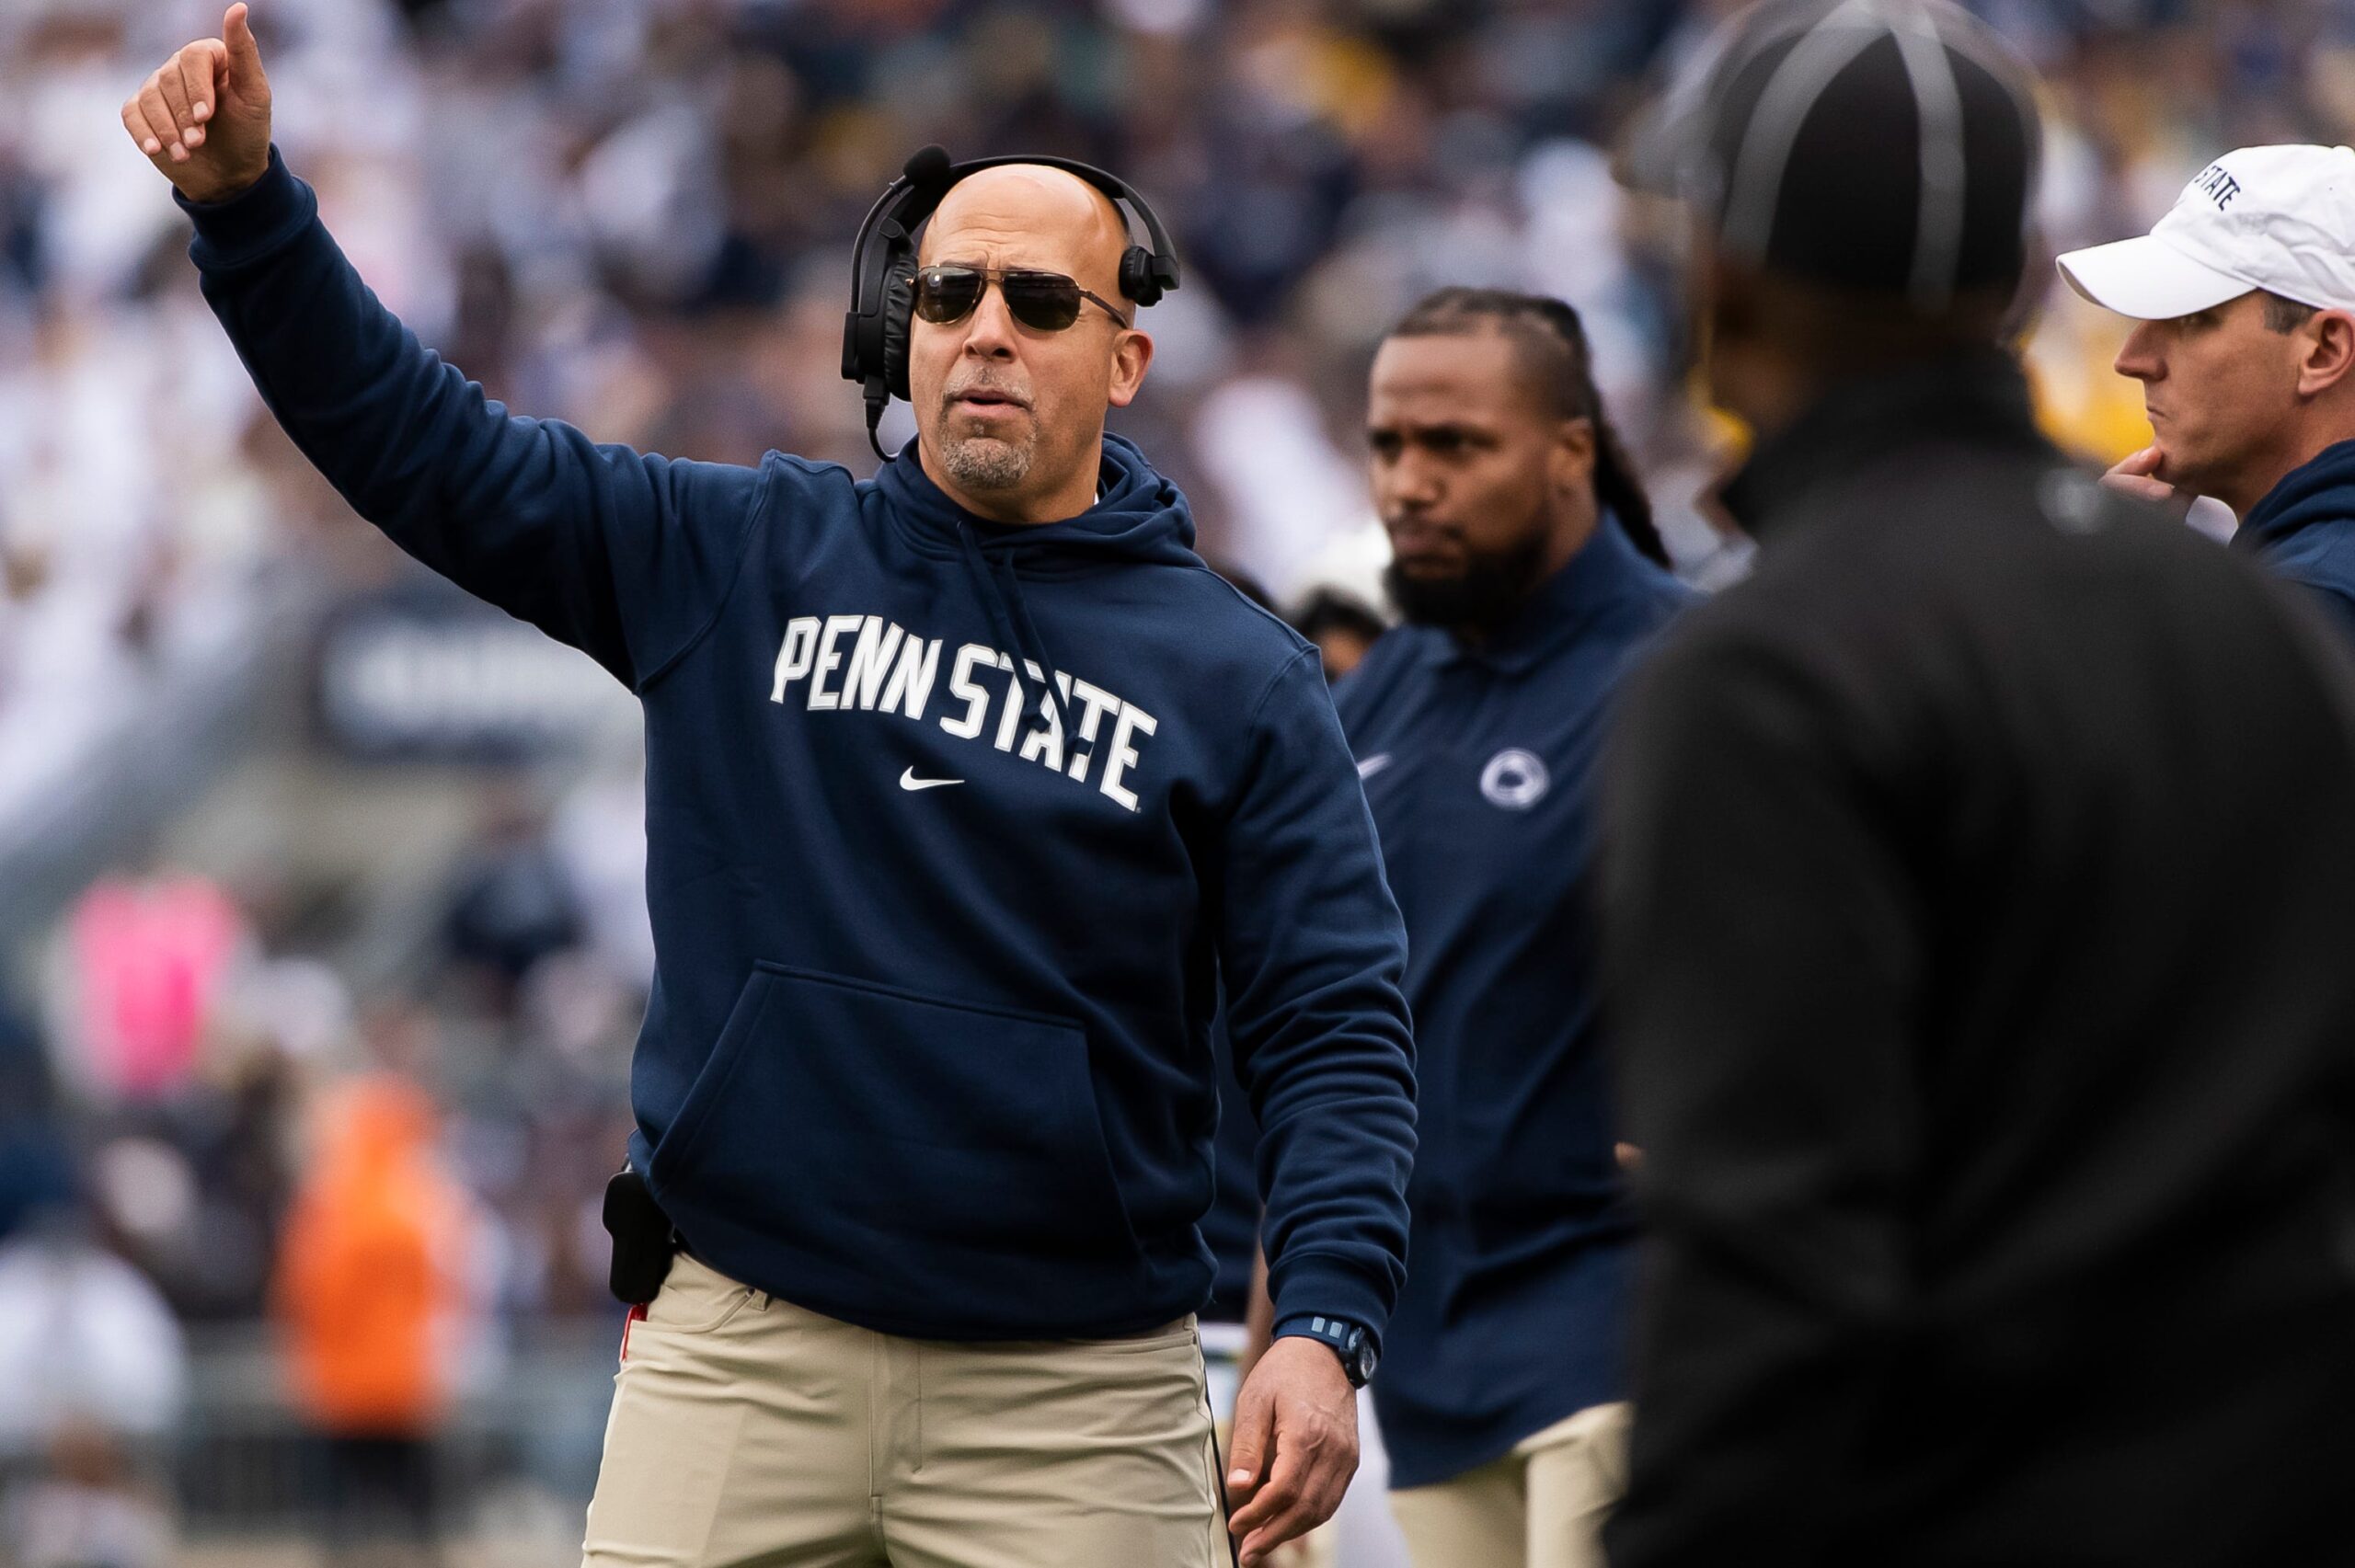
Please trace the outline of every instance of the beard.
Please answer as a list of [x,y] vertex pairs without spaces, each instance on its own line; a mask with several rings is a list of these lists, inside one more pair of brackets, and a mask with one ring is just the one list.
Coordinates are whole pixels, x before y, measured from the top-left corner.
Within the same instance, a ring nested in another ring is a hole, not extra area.
[[994,436],[954,436],[943,433],[937,441],[942,465],[952,479],[962,487],[976,492],[1014,489],[1021,485],[1030,471],[1036,454],[1036,429],[1018,442]]
[[1037,453],[1039,425],[1035,410],[1026,409],[1019,431],[1005,434],[959,434],[954,428],[960,422],[953,399],[977,388],[995,388],[1001,384],[994,377],[985,374],[969,377],[942,390],[942,410],[935,433],[935,445],[944,470],[961,487],[973,492],[1005,491],[1019,487],[1030,474]]
[[1446,578],[1408,577],[1394,560],[1384,570],[1384,583],[1392,600],[1407,622],[1454,632],[1488,633],[1499,628],[1528,601],[1543,578],[1548,541],[1544,531],[1533,529],[1523,539],[1499,551],[1469,555],[1461,572]]

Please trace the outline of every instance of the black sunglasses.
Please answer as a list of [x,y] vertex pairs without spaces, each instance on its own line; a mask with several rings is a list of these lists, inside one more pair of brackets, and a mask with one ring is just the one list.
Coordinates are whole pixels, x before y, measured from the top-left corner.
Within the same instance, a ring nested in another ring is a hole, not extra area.
[[1066,275],[1043,270],[991,269],[959,265],[936,265],[920,269],[915,274],[913,302],[916,315],[932,324],[947,325],[960,321],[977,309],[991,281],[996,281],[1010,314],[1023,326],[1040,331],[1060,332],[1074,325],[1083,301],[1096,304],[1124,327],[1130,323],[1120,311]]

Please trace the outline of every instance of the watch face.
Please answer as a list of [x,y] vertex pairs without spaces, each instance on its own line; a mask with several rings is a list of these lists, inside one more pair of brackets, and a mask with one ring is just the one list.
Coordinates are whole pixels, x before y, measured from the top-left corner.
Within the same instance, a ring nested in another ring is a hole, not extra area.
[[1371,1344],[1361,1343],[1356,1348],[1350,1364],[1353,1383],[1361,1387],[1371,1380],[1376,1368],[1377,1356]]

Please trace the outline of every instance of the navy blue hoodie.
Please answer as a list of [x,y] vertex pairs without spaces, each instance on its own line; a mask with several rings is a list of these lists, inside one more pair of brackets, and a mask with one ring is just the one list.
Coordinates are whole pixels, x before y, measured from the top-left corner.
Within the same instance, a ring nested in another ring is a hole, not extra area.
[[634,1159],[695,1252],[729,1275],[814,1310],[888,1333],[948,1340],[1115,1335],[1166,1322],[1206,1300],[1213,1265],[1196,1227],[1210,1201],[1215,1104],[1209,1033],[1223,977],[1237,1065],[1265,1133],[1267,1239],[1281,1308],[1384,1323],[1401,1280],[1414,1113],[1402,931],[1315,650],[1201,566],[1183,499],[1126,441],[1106,439],[1098,504],[1074,521],[1001,528],[959,509],[905,452],[873,481],[774,452],[756,469],[645,457],[555,423],[512,418],[422,346],[363,287],[274,153],[270,175],[234,201],[193,211],[203,289],[280,423],[358,510],[430,567],[597,659],[642,699],[648,761],[648,890],[659,968],[633,1065]]
[[1395,1487],[1433,1484],[1501,1457],[1522,1439],[1590,1406],[1626,1398],[1625,1348],[1634,1258],[1634,1221],[1616,1164],[1611,1088],[1594,976],[1592,771],[1613,697],[1628,669],[1692,594],[1638,553],[1609,518],[1506,626],[1476,648],[1439,629],[1406,625],[1385,635],[1337,692],[1411,940],[1406,987],[1417,1024],[1422,1138],[1410,1194],[1412,1268],[1373,1389]]
[[2313,589],[2340,631],[2355,638],[2355,441],[2334,444],[2282,478],[2249,512],[2231,542],[2234,548],[2252,552],[2269,569]]

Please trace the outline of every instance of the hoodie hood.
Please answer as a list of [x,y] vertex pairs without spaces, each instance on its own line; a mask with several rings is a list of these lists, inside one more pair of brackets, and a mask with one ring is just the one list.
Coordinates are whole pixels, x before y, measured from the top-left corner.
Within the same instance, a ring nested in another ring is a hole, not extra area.
[[1071,576],[1114,563],[1201,567],[1191,547],[1195,533],[1188,505],[1178,488],[1155,471],[1133,444],[1109,432],[1104,438],[1097,503],[1078,517],[1045,524],[1005,524],[979,517],[948,497],[923,468],[914,439],[878,475],[876,485],[913,546],[927,554],[959,555],[1000,638],[1021,656],[1013,676],[1025,707],[1061,726],[1064,715],[1049,673],[1062,668],[1037,628],[1020,588],[1020,579]]
[[916,547],[936,555],[959,554],[967,539],[987,555],[1005,559],[1019,575],[1040,578],[1091,569],[1114,561],[1186,566],[1202,565],[1193,550],[1195,530],[1187,502],[1176,486],[1157,473],[1131,441],[1109,432],[1103,439],[1098,500],[1079,517],[1044,524],[1006,524],[987,520],[962,508],[939,488],[923,468],[913,439],[878,474],[875,483]]
[[2320,522],[2355,522],[2355,440],[2333,444],[2313,459],[2290,472],[2252,509],[2233,538],[2234,547],[2271,555],[2303,531]]

